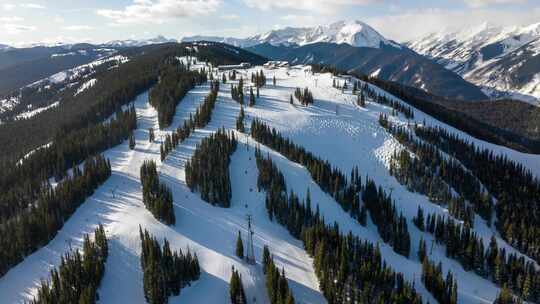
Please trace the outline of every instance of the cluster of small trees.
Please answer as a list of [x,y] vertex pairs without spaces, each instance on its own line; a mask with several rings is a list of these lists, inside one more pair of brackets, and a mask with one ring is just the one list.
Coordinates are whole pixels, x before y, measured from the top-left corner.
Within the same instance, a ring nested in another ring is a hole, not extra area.
[[141,254],[141,265],[143,272],[143,284],[145,299],[150,304],[167,304],[169,296],[178,296],[182,288],[199,279],[200,275],[200,268],[197,256],[196,254],[192,254],[189,248],[185,254],[181,250],[175,251],[171,250],[169,242],[165,238],[162,248],[156,238],[150,235],[145,228],[144,233],[140,227],[140,235],[142,251]]
[[262,70],[259,71],[251,74],[251,82],[258,88],[265,86],[266,84],[267,79]]
[[108,179],[111,174],[110,162],[101,156],[96,156],[85,161],[83,171],[77,166],[73,168],[72,174],[59,183],[54,188],[49,184],[44,185],[30,208],[22,209],[12,216],[0,222],[0,271],[0,276],[4,275],[10,268],[20,262],[28,255],[45,245],[54,238],[65,222],[85,200],[88,196],[92,195],[95,189]]
[[[357,104],[360,106],[365,107],[366,96],[370,98],[374,102],[387,106],[392,108],[392,113],[394,116],[398,113],[402,113],[407,119],[414,119],[414,112],[413,108],[385,94],[381,94],[366,83],[361,84],[358,80],[353,80],[352,94],[357,95]],[[334,68],[318,66],[319,67],[315,67],[314,71],[330,72],[336,75],[341,72]],[[345,81],[343,86],[340,87],[335,78],[333,80],[333,87],[336,88],[347,89],[347,82]]]
[[289,288],[284,269],[283,268],[281,272],[274,263],[273,258],[270,254],[269,248],[265,245],[263,251],[263,259],[262,263],[263,267],[263,273],[265,273],[267,294],[271,304],[294,304],[295,302],[292,292]]
[[[447,204],[452,215],[463,220],[471,227],[474,222],[474,212],[478,213],[490,226],[493,206],[491,195],[483,187],[479,180],[454,159],[443,156],[437,147],[414,138],[412,134],[403,127],[396,126],[387,120],[386,116],[380,115],[379,123],[400,142],[412,151],[416,157],[412,158],[406,150],[396,153],[392,156],[390,172],[401,183],[405,185],[411,190],[427,195],[430,200],[439,204]],[[457,192],[458,196],[452,194],[452,189]]]
[[236,130],[243,133],[245,132],[244,120],[245,116],[244,110],[242,105],[240,109],[239,115],[236,121]]
[[[305,202],[301,202],[292,190],[288,196],[282,175],[269,158],[263,159],[259,152],[257,162],[259,170],[259,186],[267,191],[266,206],[271,219],[275,219],[286,228],[295,237],[300,239],[309,255],[313,257],[315,272],[319,280],[320,288],[329,304],[334,304],[347,302],[354,303],[422,303],[421,298],[410,284],[405,281],[401,273],[396,273],[383,262],[379,248],[366,241],[362,241],[350,233],[346,235],[342,234],[337,223],[331,226],[326,225],[317,208],[316,213],[311,210],[309,194]],[[264,167],[273,169],[271,175]],[[268,260],[269,252],[263,260]]]
[[473,271],[477,274],[492,281],[500,286],[506,286],[511,289],[518,295],[525,300],[536,302],[540,299],[540,272],[536,270],[534,263],[526,260],[513,254],[507,254],[505,250],[498,247],[496,239],[493,236],[487,249],[484,248],[483,240],[479,237],[469,228],[464,226],[448,217],[444,217],[439,215],[429,214],[425,218],[423,209],[419,208],[417,214],[412,220],[420,230],[428,232],[434,235],[437,242],[445,245],[446,249],[446,256],[457,260],[463,267],[466,271]]
[[191,90],[195,85],[199,85],[207,81],[207,75],[206,71],[191,71],[184,64],[173,57],[170,57],[165,60],[165,64],[161,68],[158,83],[150,90],[149,97],[150,104],[158,110],[158,120],[160,128],[168,127],[171,123],[175,113],[177,105],[189,90]]
[[193,131],[197,128],[203,128],[210,122],[212,113],[216,103],[219,90],[219,82],[213,81],[210,86],[210,93],[205,98],[203,102],[196,110],[195,114],[190,116],[188,120],[184,121],[184,125],[180,127],[180,126],[171,134],[167,134],[164,141],[160,147],[160,153],[161,161],[163,161],[170,152],[180,143],[190,136]]
[[230,280],[229,287],[230,303],[233,304],[247,304],[246,296],[245,293],[242,281],[241,276],[237,270],[236,270],[233,265],[232,270],[232,274]]
[[89,236],[85,235],[83,243],[82,252],[75,250],[62,256],[60,266],[56,269],[51,270],[51,277],[50,281],[42,281],[36,296],[30,303],[35,304],[46,304],[50,303],[69,304],[73,303],[86,304],[92,304],[99,300],[99,296],[97,290],[99,286],[105,270],[105,264],[108,254],[108,245],[107,240],[103,226],[99,225],[95,232],[94,240],[90,240]]
[[410,236],[408,230],[406,218],[400,213],[398,213],[390,195],[385,192],[380,186],[378,188],[372,180],[368,179],[362,193],[362,199],[366,207],[369,211],[371,219],[376,225],[379,233],[382,239],[393,247],[394,251],[408,258],[410,251]]
[[167,186],[160,182],[156,167],[156,162],[145,160],[140,169],[140,177],[143,190],[142,189],[143,197],[143,202],[146,208],[153,214],[156,219],[163,222],[168,225],[174,225],[176,220],[175,219],[173,204],[172,192]]
[[361,91],[360,94],[357,95],[357,100],[356,102],[358,106],[365,108],[366,105],[366,101],[365,96]]
[[414,130],[417,136],[456,158],[464,166],[481,181],[482,185],[498,200],[495,207],[497,219],[496,227],[506,241],[540,263],[540,203],[540,180],[536,177],[524,166],[509,159],[504,155],[497,154],[490,150],[484,149],[462,139],[458,135],[450,133],[444,129],[424,126],[418,126]]
[[243,90],[244,85],[243,78],[240,78],[240,79],[237,86],[235,86],[232,84],[231,83],[231,88],[230,90],[232,99],[236,101],[240,104],[243,105],[244,103],[244,94]]
[[440,304],[457,304],[457,282],[449,270],[446,276],[446,280],[443,276],[442,266],[440,262],[437,266],[426,257],[422,260],[422,275],[421,277],[425,287],[434,297]]
[[212,204],[227,208],[229,207],[232,194],[229,171],[230,157],[237,147],[237,141],[233,133],[226,132],[224,128],[206,138],[198,145],[191,159],[187,162],[185,170],[187,186],[193,191],[197,190],[200,192],[202,199]]
[[503,287],[497,297],[493,304],[522,304],[523,302],[519,299],[514,297],[509,289],[505,287]]
[[295,93],[294,91],[294,96],[299,100],[302,105],[307,106],[314,103],[314,99],[311,91],[306,87],[304,90],[299,89],[301,88],[296,88]]
[[[368,179],[365,186],[362,186],[360,175],[356,166],[351,172],[350,182],[338,168],[332,167],[328,161],[324,161],[291,141],[281,136],[275,129],[271,129],[259,120],[253,120],[251,128],[251,135],[255,140],[276,150],[293,162],[299,163],[307,168],[315,182],[320,186],[322,190],[334,197],[341,207],[361,224],[365,226],[367,210],[369,210],[373,221],[377,226],[383,240],[389,243],[397,253],[408,256],[410,248],[410,238],[404,216],[397,213],[390,196],[381,188],[376,186],[374,182]],[[267,166],[262,167],[267,170],[272,169]],[[360,196],[364,202],[361,207]]]

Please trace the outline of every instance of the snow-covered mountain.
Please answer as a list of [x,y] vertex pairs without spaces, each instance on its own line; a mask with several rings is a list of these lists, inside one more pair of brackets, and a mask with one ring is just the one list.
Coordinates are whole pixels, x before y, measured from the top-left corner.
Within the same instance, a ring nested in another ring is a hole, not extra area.
[[160,44],[164,43],[177,42],[177,40],[173,38],[167,38],[161,35],[156,36],[156,37],[148,39],[137,39],[117,40],[113,40],[105,43],[104,45],[112,47],[134,47],[147,45],[154,44]]
[[417,52],[434,59],[448,68],[460,74],[467,80],[483,88],[485,92],[493,97],[500,97],[508,95],[530,101],[540,98],[540,55],[540,23],[522,27],[496,27],[485,23],[480,26],[465,30],[453,32],[440,32],[431,34],[415,41],[409,42],[408,46]]
[[286,27],[282,29],[272,30],[268,32],[242,39],[226,37],[204,36],[198,36],[186,37],[181,40],[187,42],[201,40],[222,42],[241,47],[249,47],[259,44],[268,43],[276,46],[283,45],[287,46],[294,45],[304,45],[322,42],[339,44],[344,43],[357,47],[362,47],[379,48],[385,45],[400,48],[399,44],[385,38],[374,29],[365,23],[358,21],[339,21],[328,25],[312,27]]
[[205,41],[223,43],[231,45],[238,47],[244,47],[249,46],[248,39],[240,38],[228,37],[212,36],[198,35],[194,35],[196,36],[183,37],[180,42],[188,42]]
[[2,44],[0,44],[0,51],[3,51],[11,49],[12,47],[8,45]]

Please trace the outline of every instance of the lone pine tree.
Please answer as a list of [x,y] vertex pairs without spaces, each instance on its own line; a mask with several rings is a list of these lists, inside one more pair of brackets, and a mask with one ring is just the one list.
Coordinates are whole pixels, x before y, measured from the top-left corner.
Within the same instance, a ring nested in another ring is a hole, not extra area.
[[239,229],[236,244],[236,250],[235,252],[237,257],[241,259],[245,258],[244,257],[244,250],[243,243],[240,230]]

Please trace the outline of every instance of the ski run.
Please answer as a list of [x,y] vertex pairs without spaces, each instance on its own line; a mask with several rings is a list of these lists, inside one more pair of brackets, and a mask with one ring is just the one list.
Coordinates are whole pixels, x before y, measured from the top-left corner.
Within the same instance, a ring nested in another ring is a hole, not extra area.
[[[395,151],[404,148],[378,124],[379,113],[390,114],[391,108],[369,101],[364,109],[356,105],[356,97],[351,91],[332,88],[334,77],[330,74],[313,74],[308,66],[296,66],[289,68],[267,69],[256,67],[239,72],[248,83],[251,73],[262,69],[269,81],[261,90],[255,106],[245,106],[245,125],[248,129],[253,119],[258,118],[298,144],[346,172],[358,165],[363,176],[367,175],[392,195],[397,208],[407,219],[411,240],[411,256],[407,258],[394,252],[391,247],[383,242],[369,216],[365,227],[349,216],[334,199],[319,188],[306,169],[267,147],[260,145],[247,135],[234,131],[239,144],[231,159],[232,200],[230,209],[215,207],[203,201],[197,192],[191,192],[185,183],[185,165],[202,139],[223,127],[235,131],[235,122],[241,106],[231,98],[230,83],[222,84],[210,123],[203,129],[198,129],[172,151],[164,161],[160,162],[160,145],[165,135],[183,124],[202,102],[210,89],[209,84],[199,86],[189,92],[178,105],[171,127],[159,130],[156,110],[148,103],[148,91],[134,99],[138,126],[134,134],[136,145],[134,150],[130,150],[127,141],[102,153],[112,164],[112,175],[69,219],[51,242],[26,258],[0,279],[0,303],[22,303],[32,299],[41,280],[49,277],[50,270],[59,265],[61,256],[71,249],[81,247],[84,234],[92,232],[100,222],[104,225],[109,241],[109,254],[99,292],[99,303],[145,303],[143,291],[143,276],[140,264],[141,244],[139,237],[139,225],[161,240],[168,238],[172,249],[189,248],[198,255],[202,276],[190,286],[182,289],[180,295],[169,299],[169,303],[227,303],[232,266],[240,272],[249,303],[269,303],[261,263],[263,246],[268,245],[278,268],[283,268],[297,303],[327,303],[320,291],[311,259],[304,249],[301,242],[290,235],[285,228],[269,219],[264,205],[265,193],[257,191],[257,169],[254,153],[256,147],[260,147],[264,155],[269,155],[284,175],[288,190],[292,189],[303,199],[309,188],[313,207],[318,206],[327,223],[338,222],[342,230],[379,245],[385,262],[396,271],[402,272],[407,280],[413,283],[425,302],[437,303],[421,282],[422,264],[416,255],[420,238],[426,240],[430,260],[442,263],[444,275],[450,269],[458,283],[458,303],[492,303],[501,289],[495,284],[463,268],[458,262],[446,257],[444,246],[433,242],[433,236],[417,229],[412,220],[420,205],[426,213],[448,214],[447,210],[430,202],[425,196],[409,191],[389,174],[389,158]],[[139,170],[145,160],[157,161],[160,178],[172,190],[176,225],[167,226],[156,220],[143,204]],[[415,122],[441,126],[482,147],[488,148],[528,167],[535,175],[540,176],[540,156],[522,153],[473,138],[415,109]],[[235,256],[235,241],[239,230],[247,237],[247,214],[252,215],[256,265],[250,265]],[[309,87],[315,99],[314,104],[306,107],[288,102],[297,87]],[[490,227],[476,215],[474,230],[488,246],[492,234],[498,235],[494,227]],[[497,236],[498,245],[513,253],[519,253]],[[148,128],[155,129],[155,142],[148,142]],[[406,124],[407,120],[400,116],[390,118],[394,123]],[[191,67],[202,68],[201,63]],[[276,85],[271,84],[275,75]]]

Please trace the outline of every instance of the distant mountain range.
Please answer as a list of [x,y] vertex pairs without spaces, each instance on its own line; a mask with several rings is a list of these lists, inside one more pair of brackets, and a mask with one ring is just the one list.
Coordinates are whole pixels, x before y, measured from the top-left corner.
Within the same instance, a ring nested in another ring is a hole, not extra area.
[[12,48],[11,46],[3,44],[0,44],[0,51],[8,50]]
[[103,44],[103,45],[113,47],[136,47],[154,44],[160,44],[164,43],[179,42],[175,39],[173,39],[167,38],[161,35],[159,35],[153,38],[138,40],[137,39],[117,40],[110,41]]
[[491,97],[511,97],[518,98],[535,103],[540,96],[540,22],[529,26],[519,27],[497,27],[486,24],[470,29],[454,32],[444,32],[434,33],[420,39],[406,43],[407,46],[419,53],[435,60],[449,69],[459,74],[465,79],[479,86]]
[[181,40],[187,42],[205,40],[226,43],[241,47],[249,47],[260,44],[267,43],[276,46],[301,46],[320,42],[340,44],[345,43],[355,47],[364,47],[379,48],[382,46],[392,46],[398,48],[402,48],[399,44],[385,38],[370,26],[360,21],[339,21],[328,25],[312,27],[303,27],[299,28],[289,27],[270,31],[243,39],[227,37],[205,36],[199,36],[185,37]]

